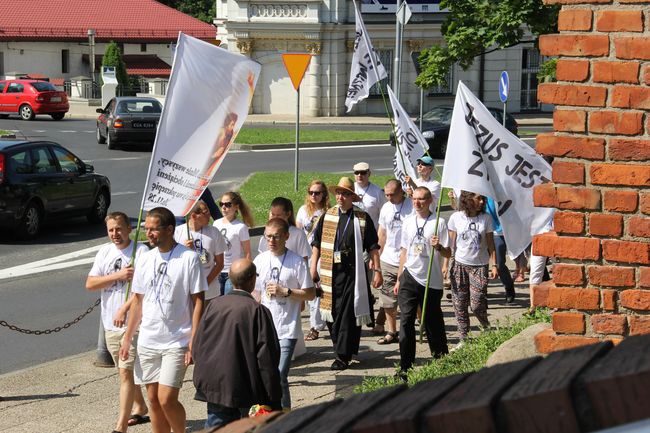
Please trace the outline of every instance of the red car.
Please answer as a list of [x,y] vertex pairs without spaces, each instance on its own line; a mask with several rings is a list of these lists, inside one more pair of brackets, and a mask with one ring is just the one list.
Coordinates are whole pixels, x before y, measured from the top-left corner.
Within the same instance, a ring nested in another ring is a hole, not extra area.
[[23,120],[32,120],[38,114],[44,114],[49,115],[55,120],[62,120],[69,109],[69,105],[67,95],[65,92],[57,90],[55,86],[48,81],[25,79],[23,80],[4,80],[0,81],[0,118],[6,118],[10,114],[19,114]]

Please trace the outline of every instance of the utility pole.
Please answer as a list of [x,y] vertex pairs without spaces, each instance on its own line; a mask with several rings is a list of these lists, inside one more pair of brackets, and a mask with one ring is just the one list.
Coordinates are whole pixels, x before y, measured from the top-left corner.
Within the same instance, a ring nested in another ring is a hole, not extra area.
[[91,98],[94,98],[95,76],[95,29],[87,29],[87,33],[89,41],[89,46],[90,50],[89,57],[90,68],[91,80]]

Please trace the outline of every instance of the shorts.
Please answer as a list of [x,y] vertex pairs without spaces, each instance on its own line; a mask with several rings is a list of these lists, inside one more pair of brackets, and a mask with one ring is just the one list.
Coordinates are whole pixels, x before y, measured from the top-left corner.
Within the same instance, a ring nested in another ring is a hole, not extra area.
[[380,307],[392,309],[397,308],[397,297],[394,293],[394,289],[397,279],[397,275],[399,268],[396,266],[391,265],[381,261],[383,284],[379,291]]
[[154,349],[141,346],[137,346],[137,360],[134,371],[135,375],[135,383],[139,385],[155,383],[175,388],[181,389],[187,367],[184,364],[185,353],[188,351],[188,347],[163,349]]
[[123,343],[124,336],[126,331],[126,327],[122,330],[118,331],[113,331],[105,330],[105,337],[107,348],[110,353],[116,367],[129,370],[134,370],[134,366],[136,357],[136,350],[138,333],[136,332],[132,339],[129,351],[129,358],[125,361],[121,360],[119,356],[119,351]]

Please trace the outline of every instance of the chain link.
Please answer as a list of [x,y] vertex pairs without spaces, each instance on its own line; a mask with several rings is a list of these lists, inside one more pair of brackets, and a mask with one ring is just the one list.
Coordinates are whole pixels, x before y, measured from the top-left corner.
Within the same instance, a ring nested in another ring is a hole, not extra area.
[[0,325],[14,331],[30,335],[47,335],[59,332],[66,329],[82,320],[85,316],[89,314],[99,305],[100,305],[101,299],[97,299],[97,301],[83,313],[79,316],[73,320],[61,326],[58,326],[52,329],[40,330],[33,330],[17,327],[19,326],[12,325],[3,320],[0,320]]

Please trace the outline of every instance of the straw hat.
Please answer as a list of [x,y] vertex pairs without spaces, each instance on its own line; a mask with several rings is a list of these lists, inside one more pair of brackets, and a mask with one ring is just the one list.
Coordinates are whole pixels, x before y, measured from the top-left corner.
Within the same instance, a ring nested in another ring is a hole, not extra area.
[[337,185],[333,185],[328,187],[328,191],[333,194],[337,192],[342,190],[348,192],[352,194],[353,201],[356,202],[361,201],[360,197],[356,193],[354,189],[354,183],[349,177],[343,176],[345,177],[341,177]]

